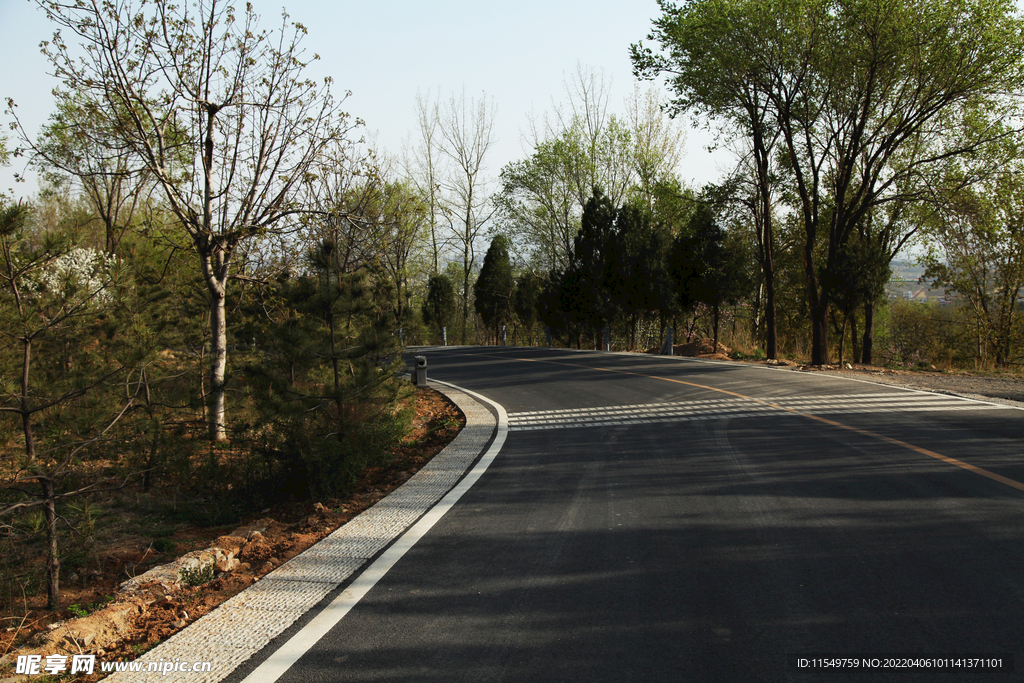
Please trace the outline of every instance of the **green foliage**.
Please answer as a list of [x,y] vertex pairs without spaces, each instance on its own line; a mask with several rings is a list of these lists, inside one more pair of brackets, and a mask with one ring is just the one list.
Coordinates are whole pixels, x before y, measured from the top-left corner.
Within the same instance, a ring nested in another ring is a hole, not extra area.
[[612,256],[617,208],[600,190],[595,189],[583,212],[581,228],[574,240],[571,266],[565,274],[560,292],[561,307],[576,325],[596,332],[609,322],[613,314],[611,293],[607,285],[607,275]]
[[624,117],[608,111],[604,85],[595,76],[580,72],[567,88],[570,92],[572,115],[559,115],[543,137],[537,140],[529,157],[506,165],[501,172],[502,190],[494,197],[498,212],[512,239],[522,246],[534,268],[540,271],[570,270],[574,251],[574,239],[581,227],[584,213],[595,187],[600,187],[611,203],[617,206],[632,200],[650,208],[654,186],[670,178],[680,155],[682,134],[668,121],[656,92],[635,92]]
[[113,430],[136,398],[127,378],[145,353],[126,332],[131,322],[119,298],[124,284],[122,271],[96,251],[78,246],[72,230],[39,231],[30,223],[27,207],[20,204],[5,208],[0,218],[0,364],[3,377],[18,379],[0,385],[0,408],[5,421],[10,420],[22,446],[8,454],[4,469],[9,474],[0,485],[0,514],[41,508],[46,522],[49,605],[55,610],[58,604],[60,553],[56,526],[58,502],[94,488],[102,482],[79,481],[80,461],[100,449],[113,436]]
[[671,241],[667,228],[664,224],[654,222],[650,209],[632,204],[627,204],[621,208],[617,214],[610,258],[606,274],[606,282],[616,309],[629,320],[630,348],[635,350],[637,325],[642,317],[658,313],[663,320],[674,310],[672,293],[673,285],[667,262]]
[[972,331],[969,318],[963,309],[954,305],[942,305],[897,299],[881,306],[876,315],[877,354],[882,365],[897,367],[911,367],[922,361],[932,364],[948,366],[963,366],[973,365],[978,356],[977,337]]
[[[719,1],[698,0],[680,5],[665,1],[650,38],[660,44],[660,53],[636,44],[631,52],[637,74],[650,77],[666,74],[675,96],[673,109],[727,122],[722,137],[743,136],[753,152],[759,197],[753,218],[762,223],[771,217],[770,194],[773,178],[784,186],[779,198],[800,224],[800,239],[792,247],[802,253],[804,288],[811,325],[812,363],[827,362],[827,321],[835,288],[826,274],[842,271],[850,257],[846,244],[877,208],[902,204],[920,195],[955,158],[977,166],[979,148],[1006,133],[1003,124],[1016,117],[1020,99],[1006,94],[1016,92],[1024,62],[1024,20],[1011,2],[979,0],[873,0],[851,3],[826,0]],[[879,231],[873,237],[891,258],[902,240]],[[778,144],[784,154],[771,153]]]
[[855,308],[878,301],[883,295],[890,275],[890,256],[878,243],[858,234],[840,248],[830,267],[824,269],[822,275],[823,285],[830,293],[830,298],[835,302],[837,309],[845,315],[852,313]]
[[259,308],[268,314],[248,333],[260,338],[259,350],[246,369],[248,398],[253,408],[250,420],[236,426],[250,440],[250,456],[240,464],[238,474],[244,482],[242,495],[261,504],[284,500],[303,500],[342,494],[366,467],[387,464],[393,447],[409,428],[409,416],[401,405],[411,389],[396,377],[402,366],[398,339],[392,332],[391,295],[370,268],[343,273],[336,244],[325,239],[308,252],[309,273],[275,283],[262,293]]
[[512,299],[513,311],[520,324],[527,330],[529,342],[533,344],[533,331],[541,315],[540,300],[543,287],[543,283],[537,275],[528,271],[523,273],[517,278],[513,292]]
[[440,333],[441,328],[447,327],[454,321],[457,314],[457,297],[454,284],[449,276],[442,273],[432,275],[429,280],[427,294],[422,306],[422,314],[425,323],[432,326]]
[[706,202],[700,202],[684,229],[677,237],[672,248],[670,269],[675,281],[677,300],[681,309],[689,309],[699,304],[704,304],[712,310],[713,318],[712,328],[714,341],[718,341],[719,314],[721,306],[727,303],[734,303],[749,292],[750,286],[744,251],[739,243],[731,239],[718,223],[714,207]]
[[989,354],[1002,366],[1015,361],[1024,353],[1024,317],[1018,300],[1024,288],[1024,186],[1021,180],[1021,162],[1017,159],[1010,168],[992,180],[961,189],[943,198],[929,217],[928,236],[932,239],[931,248],[924,260],[927,267],[926,277],[939,286],[961,295],[969,307],[977,335],[984,339]]
[[[40,0],[50,20],[84,42],[95,59],[79,60],[59,33],[42,48],[63,83],[54,92],[62,109],[41,148],[57,147],[46,159],[84,182],[133,178],[156,186],[176,227],[185,231],[196,258],[191,266],[205,287],[210,305],[210,382],[202,390],[211,441],[226,439],[227,331],[227,297],[236,263],[261,237],[280,231],[299,214],[314,210],[306,201],[319,193],[309,188],[328,150],[343,143],[353,126],[331,93],[331,78],[319,81],[306,77],[301,41],[306,29],[284,18],[279,30],[259,30],[259,17],[250,3],[237,12],[227,3],[210,2],[203,10],[204,21],[194,21],[189,5],[131,0],[110,6]],[[111,244],[123,222],[109,213],[107,244]],[[103,196],[108,199],[133,192],[125,188],[104,188]],[[328,214],[339,207],[316,207]]]
[[207,563],[194,568],[182,567],[179,572],[181,584],[187,587],[194,587],[203,585],[212,581],[215,575],[215,567],[213,563]]
[[176,544],[172,539],[166,538],[158,538],[153,541],[152,546],[153,550],[159,553],[165,553],[174,552],[176,549]]
[[511,313],[511,298],[514,282],[507,238],[498,234],[492,239],[474,287],[475,307],[485,325],[494,329],[498,341],[498,328],[509,320]]

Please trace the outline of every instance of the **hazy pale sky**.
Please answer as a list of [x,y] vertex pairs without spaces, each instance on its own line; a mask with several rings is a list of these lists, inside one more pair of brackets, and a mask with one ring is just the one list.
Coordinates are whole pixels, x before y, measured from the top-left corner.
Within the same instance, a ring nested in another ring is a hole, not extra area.
[[[503,165],[524,156],[521,134],[527,128],[531,112],[538,116],[566,98],[562,82],[579,64],[603,72],[612,83],[611,110],[624,114],[623,100],[635,87],[628,52],[630,43],[645,39],[658,8],[656,0],[529,0],[495,5],[465,0],[366,2],[315,0],[288,0],[286,7],[291,19],[302,23],[309,29],[302,46],[322,57],[311,69],[312,76],[332,75],[337,94],[353,91],[344,108],[366,122],[365,134],[376,137],[378,146],[396,155],[415,130],[415,99],[417,91],[448,94],[465,89],[467,97],[493,96],[498,110],[495,128],[498,140],[487,165],[495,178]],[[0,24],[4,29],[4,40],[0,42],[0,98],[13,97],[19,114],[31,131],[38,131],[52,110],[51,90],[57,84],[39,50],[40,41],[50,38],[54,29],[32,0],[0,0]],[[718,177],[718,165],[729,163],[727,155],[706,153],[707,136],[689,130],[686,154],[679,175],[696,186]],[[265,29],[280,25],[281,1],[252,0]],[[15,160],[11,168],[0,169],[0,191],[12,187],[12,172],[24,170],[24,160]],[[35,191],[31,184],[13,187],[17,196]]]

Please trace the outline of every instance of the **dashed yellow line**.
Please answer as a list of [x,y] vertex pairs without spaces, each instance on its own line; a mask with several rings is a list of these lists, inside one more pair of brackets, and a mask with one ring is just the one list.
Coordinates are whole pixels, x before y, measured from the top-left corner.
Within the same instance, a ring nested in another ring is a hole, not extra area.
[[865,436],[877,439],[961,468],[1018,490],[1024,492],[1024,483],[1009,478],[976,466],[922,447],[867,430],[845,424],[829,419],[727,390],[686,381],[641,373],[548,360],[524,358],[516,358],[527,362],[545,363],[647,378],[690,386],[760,403],[831,426],[847,430]]

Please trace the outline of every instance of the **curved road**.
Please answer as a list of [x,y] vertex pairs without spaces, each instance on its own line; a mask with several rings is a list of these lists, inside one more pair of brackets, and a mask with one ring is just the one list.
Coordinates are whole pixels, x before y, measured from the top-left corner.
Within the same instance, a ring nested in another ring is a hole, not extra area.
[[[426,348],[429,376],[484,395],[506,409],[510,431],[497,459],[461,500],[335,627],[280,678],[280,682],[375,681],[1003,681],[1024,679],[1024,411],[956,398],[780,369],[679,359],[524,348]],[[864,668],[864,664],[909,664],[884,655],[915,655],[916,662],[944,668]],[[1003,670],[964,669],[981,657],[1002,659]],[[857,669],[819,668],[856,662]]]

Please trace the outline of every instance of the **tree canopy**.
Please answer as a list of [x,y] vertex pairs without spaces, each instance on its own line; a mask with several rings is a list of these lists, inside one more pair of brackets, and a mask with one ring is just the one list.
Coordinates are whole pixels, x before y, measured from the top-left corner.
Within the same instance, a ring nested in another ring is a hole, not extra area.
[[[735,126],[730,130],[751,140],[760,170],[775,144],[782,146],[778,172],[786,176],[793,207],[801,222],[804,271],[812,328],[812,363],[827,362],[827,315],[831,302],[820,271],[832,269],[858,224],[877,206],[912,199],[917,180],[951,159],[971,154],[985,142],[1006,133],[1001,124],[1015,117],[1024,46],[1021,15],[1010,1],[950,0],[938,3],[919,0],[769,0],[698,0],[681,5],[663,0],[650,39],[660,43],[660,54],[636,44],[631,52],[637,72],[647,76],[667,74],[677,110],[724,118]],[[763,205],[768,171],[758,170]],[[824,261],[819,265],[817,255],[823,242]]]

